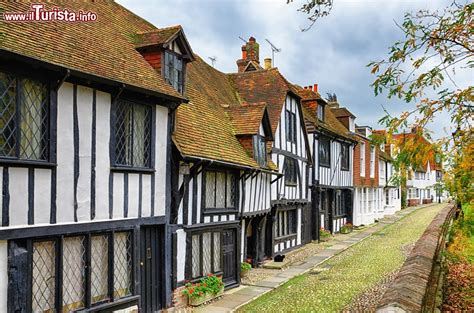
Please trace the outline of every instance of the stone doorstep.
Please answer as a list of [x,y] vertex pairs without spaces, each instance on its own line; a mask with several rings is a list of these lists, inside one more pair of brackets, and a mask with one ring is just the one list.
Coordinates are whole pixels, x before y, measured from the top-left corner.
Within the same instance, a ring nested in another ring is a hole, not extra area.
[[281,269],[289,265],[290,263],[288,259],[286,260],[281,261],[283,262],[277,262],[273,261],[267,262],[263,264],[263,268],[268,269]]
[[244,295],[255,296],[259,295],[267,291],[271,290],[272,289],[267,287],[251,286],[247,286],[235,293],[239,295]]

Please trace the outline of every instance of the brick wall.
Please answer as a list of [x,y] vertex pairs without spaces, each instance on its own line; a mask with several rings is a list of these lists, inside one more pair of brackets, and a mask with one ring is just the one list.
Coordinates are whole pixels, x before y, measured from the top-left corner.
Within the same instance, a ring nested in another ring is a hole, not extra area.
[[407,202],[408,202],[408,206],[415,206],[420,204],[420,200],[418,199],[408,199]]
[[[374,178],[370,178],[370,141],[367,139],[359,137],[359,144],[355,145],[354,154],[353,166],[354,170],[353,172],[354,178],[354,185],[361,187],[379,187],[379,150],[376,146],[375,151],[375,167]],[[365,142],[365,177],[360,177],[360,152],[361,154],[360,142]]]
[[184,286],[180,287],[179,287],[173,291],[173,307],[176,309],[183,308],[187,307],[188,303],[188,301],[187,296],[183,295]]
[[157,50],[153,50],[149,51],[145,51],[141,52],[141,53],[144,58],[154,69],[160,73],[161,73],[161,59],[162,55],[161,51]]
[[239,141],[249,155],[249,156],[253,158],[253,139],[251,135],[247,136],[240,136],[238,137]]

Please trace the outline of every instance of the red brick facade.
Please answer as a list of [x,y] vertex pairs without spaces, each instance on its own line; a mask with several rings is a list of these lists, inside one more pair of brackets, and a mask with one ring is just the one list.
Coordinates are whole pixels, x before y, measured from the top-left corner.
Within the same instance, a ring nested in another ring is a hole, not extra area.
[[[375,159],[374,178],[370,178],[370,147],[371,145],[369,140],[365,138],[359,137],[359,143],[355,146],[354,153],[353,167],[354,179],[354,186],[365,187],[379,187],[379,153],[378,148],[375,148]],[[361,177],[360,172],[361,171],[360,164],[361,142],[365,142],[365,177]]]
[[162,65],[161,60],[162,56],[162,52],[156,49],[152,49],[154,50],[150,50],[141,52],[144,58],[157,72],[161,73],[161,69]]

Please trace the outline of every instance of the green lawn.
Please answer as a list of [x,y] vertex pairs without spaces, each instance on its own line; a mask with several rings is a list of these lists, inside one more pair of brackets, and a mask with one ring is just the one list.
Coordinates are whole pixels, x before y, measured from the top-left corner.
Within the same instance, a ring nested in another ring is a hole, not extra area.
[[314,274],[307,274],[296,277],[277,289],[270,292],[241,308],[239,312],[337,312],[344,308],[356,296],[379,282],[384,276],[400,267],[405,260],[400,247],[415,242],[422,234],[434,217],[445,204],[441,204],[418,210],[394,224],[389,226],[323,264],[323,267],[329,266],[329,270]]

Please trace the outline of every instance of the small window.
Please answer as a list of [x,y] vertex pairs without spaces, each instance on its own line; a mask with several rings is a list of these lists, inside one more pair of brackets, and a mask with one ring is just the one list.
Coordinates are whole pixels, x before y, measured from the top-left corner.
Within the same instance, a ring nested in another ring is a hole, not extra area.
[[350,166],[349,149],[349,145],[341,143],[341,169],[347,171],[348,171]]
[[236,206],[235,201],[236,203],[235,194],[236,178],[234,174],[230,172],[220,171],[205,171],[205,202],[206,208],[211,209],[235,209]]
[[325,167],[330,167],[330,142],[329,138],[325,137],[321,137],[319,140],[319,165]]
[[205,232],[203,233],[193,234],[191,240],[191,278],[198,278],[206,275],[210,273],[217,273],[222,271],[221,262],[221,232]]
[[165,58],[164,65],[164,77],[166,81],[176,89],[179,93],[184,94],[184,89],[183,62],[181,56],[170,51],[166,51],[164,54]]
[[297,130],[296,115],[295,113],[290,111],[286,111],[286,133],[287,141],[294,143],[296,143],[297,139]]
[[372,146],[370,148],[370,177],[373,178],[374,178],[375,172],[375,148],[376,147]]
[[318,120],[323,121],[325,121],[325,105],[322,104],[318,104],[317,107],[317,116]]
[[152,110],[150,106],[123,100],[118,100],[115,105],[115,126],[114,130],[115,140],[115,165],[119,166],[145,168],[151,167],[151,147],[152,137],[151,133]]
[[49,87],[44,83],[34,80],[18,77],[0,72],[0,157],[4,158],[43,161],[49,161],[49,144],[50,140],[49,123],[50,105],[49,96]]
[[274,229],[275,237],[281,237],[296,234],[297,230],[297,209],[293,209],[291,210],[285,210],[277,212],[277,219],[274,225]]
[[266,166],[266,156],[267,158],[266,149],[266,142],[264,137],[260,135],[254,135],[253,138],[254,159],[256,160],[259,165],[263,167]]
[[366,155],[365,148],[365,144],[366,143],[362,142],[360,144],[360,176],[365,177],[365,153]]
[[285,185],[290,186],[296,186],[297,184],[298,169],[298,165],[296,160],[292,158],[286,157],[284,163],[284,168],[283,173],[285,177]]

